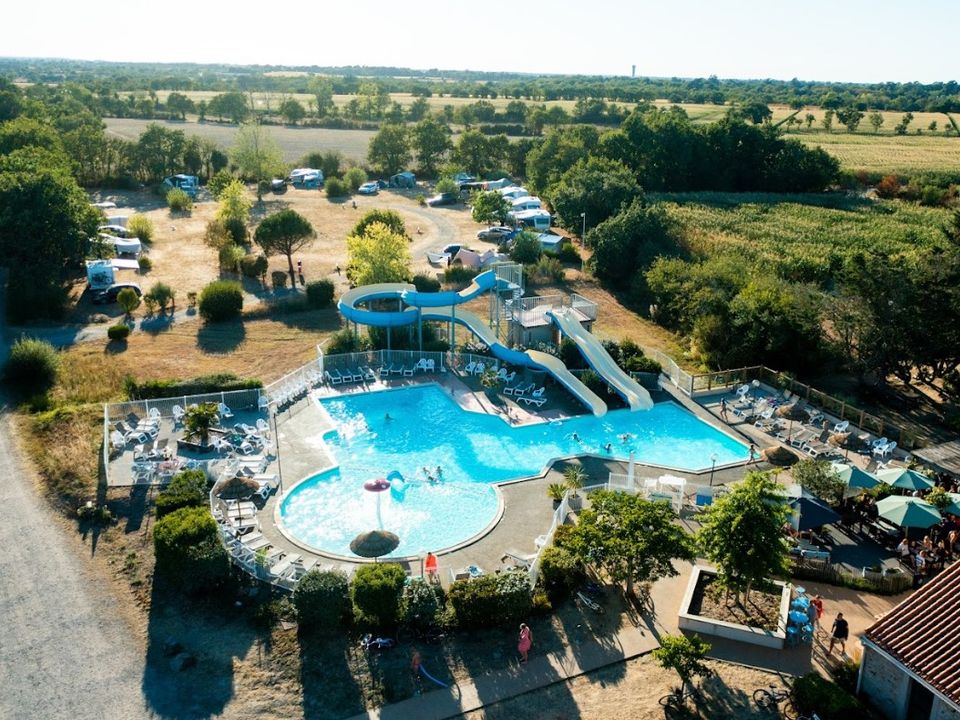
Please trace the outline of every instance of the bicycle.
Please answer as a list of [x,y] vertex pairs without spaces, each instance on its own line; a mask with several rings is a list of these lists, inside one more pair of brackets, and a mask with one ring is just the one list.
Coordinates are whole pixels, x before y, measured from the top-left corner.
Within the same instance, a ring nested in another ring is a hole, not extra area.
[[[773,709],[781,711],[784,717],[790,720],[798,720],[798,714],[792,702],[790,689],[786,689],[770,684],[767,688],[756,689],[753,694],[753,699],[756,705],[762,709]],[[778,706],[783,703],[782,709]]]
[[686,699],[695,697],[695,693],[691,690],[685,690],[682,688],[676,688],[667,695],[660,698],[659,703],[662,707],[678,710],[686,706]]

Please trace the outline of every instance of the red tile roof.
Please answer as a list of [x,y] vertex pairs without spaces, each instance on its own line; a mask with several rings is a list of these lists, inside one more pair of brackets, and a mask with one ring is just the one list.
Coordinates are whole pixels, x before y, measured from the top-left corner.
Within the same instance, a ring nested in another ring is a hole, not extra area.
[[960,562],[957,562],[922,587],[867,630],[865,636],[954,703],[960,705]]

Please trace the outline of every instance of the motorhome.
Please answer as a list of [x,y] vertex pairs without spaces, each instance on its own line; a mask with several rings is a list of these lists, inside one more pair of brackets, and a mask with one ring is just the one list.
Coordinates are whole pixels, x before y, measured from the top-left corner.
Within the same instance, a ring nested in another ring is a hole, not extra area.
[[525,227],[541,231],[545,231],[549,229],[551,224],[551,217],[550,213],[541,209],[530,209],[526,210],[514,211],[508,214],[516,223]]

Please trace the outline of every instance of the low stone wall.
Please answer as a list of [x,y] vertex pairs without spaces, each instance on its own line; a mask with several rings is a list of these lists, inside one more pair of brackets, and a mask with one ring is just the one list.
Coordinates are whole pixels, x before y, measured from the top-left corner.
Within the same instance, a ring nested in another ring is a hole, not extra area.
[[790,601],[790,587],[779,580],[774,584],[781,589],[781,601],[777,631],[765,630],[714,619],[691,613],[689,609],[691,605],[701,574],[715,575],[716,571],[711,568],[696,566],[693,570],[679,612],[679,628],[700,634],[726,638],[760,646],[781,649],[785,646],[787,619]]

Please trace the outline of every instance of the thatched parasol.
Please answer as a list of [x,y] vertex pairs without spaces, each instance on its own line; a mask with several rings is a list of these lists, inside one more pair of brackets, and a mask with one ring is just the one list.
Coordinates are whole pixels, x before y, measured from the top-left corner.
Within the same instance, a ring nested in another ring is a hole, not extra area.
[[782,446],[775,446],[764,449],[760,456],[766,461],[772,465],[780,467],[790,467],[799,461],[799,457],[792,451]]
[[776,414],[780,417],[788,420],[788,428],[786,438],[792,438],[792,425],[794,421],[802,421],[808,416],[802,409],[799,402],[795,402],[788,405],[779,406],[776,410]]
[[259,483],[249,478],[245,478],[240,476],[236,476],[225,480],[219,481],[213,490],[213,494],[222,499],[247,499],[253,496],[260,488]]
[[400,542],[399,537],[390,531],[380,530],[374,530],[361,533],[352,540],[350,544],[351,551],[360,557],[375,558],[388,554],[397,548]]

